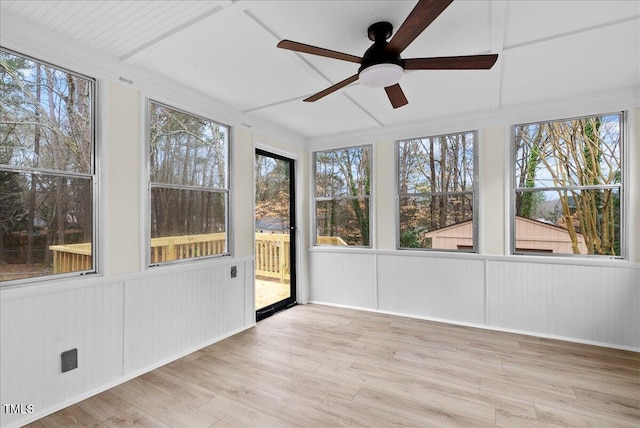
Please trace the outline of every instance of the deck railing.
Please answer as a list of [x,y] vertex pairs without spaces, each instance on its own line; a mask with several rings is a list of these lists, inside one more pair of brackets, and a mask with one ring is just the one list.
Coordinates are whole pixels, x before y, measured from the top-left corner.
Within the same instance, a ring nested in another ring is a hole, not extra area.
[[55,245],[48,246],[53,253],[53,267],[54,273],[63,273],[90,270],[92,267],[92,258],[91,243],[81,243],[77,244]]
[[[151,239],[151,252],[150,263],[157,263],[188,258],[212,255],[224,253],[226,249],[225,240],[225,233],[164,237]],[[256,268],[256,275],[271,278],[276,278],[282,281],[290,279],[289,264],[290,255],[289,234],[279,234],[256,233],[255,240]],[[53,263],[54,273],[63,273],[90,270],[92,266],[91,243],[81,243],[79,244],[53,245],[49,247],[53,252]]]
[[198,257],[221,254],[226,252],[226,234],[222,232],[220,233],[164,237],[151,239],[151,263],[156,263]]
[[[151,251],[150,260],[151,264],[170,261],[225,253],[226,249],[226,233],[221,233],[163,237],[151,239]],[[81,243],[78,244],[53,245],[49,247],[53,252],[53,265],[54,273],[63,273],[90,270],[92,266],[91,243]]]
[[[151,264],[175,260],[219,254],[226,252],[225,232],[210,234],[164,237],[151,239]],[[277,279],[281,281],[290,280],[290,235],[279,233],[255,233],[255,274],[258,276]],[[54,273],[63,273],[90,270],[92,266],[92,255],[90,242],[79,244],[53,245],[49,247],[53,252],[53,263]],[[348,245],[338,237],[318,237],[318,243],[334,245]]]
[[265,277],[278,279],[282,282],[286,280],[290,280],[290,234],[275,233],[271,234],[267,233],[255,233],[255,275]]

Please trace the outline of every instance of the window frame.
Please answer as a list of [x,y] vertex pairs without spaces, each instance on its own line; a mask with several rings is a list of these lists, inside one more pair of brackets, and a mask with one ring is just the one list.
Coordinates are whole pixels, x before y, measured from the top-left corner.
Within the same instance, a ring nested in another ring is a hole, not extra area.
[[0,45],[0,50],[11,55],[20,57],[26,60],[79,78],[88,82],[90,94],[90,137],[91,141],[90,148],[90,172],[86,173],[56,170],[46,168],[15,166],[0,164],[0,170],[21,174],[25,173],[75,179],[88,180],[91,191],[91,220],[92,224],[91,231],[91,269],[60,273],[54,273],[26,278],[4,281],[0,282],[0,288],[77,277],[100,273],[101,269],[100,226],[99,228],[100,210],[100,160],[99,121],[99,83],[97,79],[84,74],[53,63]]
[[[313,151],[312,156],[312,161],[313,177],[312,181],[313,209],[313,223],[311,228],[313,235],[312,243],[314,247],[336,248],[336,245],[318,243],[317,223],[318,219],[317,215],[318,211],[318,202],[329,201],[346,201],[363,199],[368,201],[369,245],[349,245],[344,248],[356,248],[369,249],[373,248],[374,239],[373,208],[373,196],[374,185],[373,181],[374,175],[374,155],[373,144],[364,144],[326,149]],[[316,193],[317,189],[317,154],[333,152],[344,150],[360,149],[361,148],[368,148],[369,152],[369,195],[329,197],[323,196],[318,197]]]
[[[557,257],[619,260],[627,260],[628,254],[626,241],[626,195],[625,186],[628,176],[628,170],[625,158],[627,135],[627,115],[625,111],[610,112],[590,114],[518,123],[511,126],[510,135],[510,172],[509,177],[510,185],[510,208],[509,228],[510,238],[510,255],[523,256]],[[619,162],[621,171],[619,184],[572,186],[552,186],[540,187],[527,191],[516,186],[516,164],[517,158],[516,131],[518,127],[568,121],[607,116],[618,116],[620,128],[619,133]],[[601,190],[604,189],[619,189],[619,239],[620,255],[557,253],[542,251],[517,249],[516,242],[516,202],[518,193],[530,193],[562,190]]]
[[[461,253],[468,254],[478,253],[478,241],[479,235],[478,230],[479,218],[479,143],[478,138],[479,134],[477,130],[465,130],[467,131],[451,132],[433,135],[396,140],[395,149],[395,164],[396,186],[395,190],[396,198],[395,210],[396,224],[396,249],[403,251],[419,251],[434,252]],[[444,191],[400,194],[400,144],[407,141],[436,138],[463,134],[473,134],[473,162],[472,191],[466,191],[450,192]],[[401,247],[401,234],[400,204],[402,197],[422,197],[437,196],[462,195],[471,193],[472,205],[472,248],[468,249],[421,248]]]
[[[145,235],[145,264],[147,268],[180,264],[195,263],[205,260],[217,259],[232,256],[231,208],[232,201],[231,180],[231,173],[232,161],[231,157],[232,133],[231,126],[206,117],[152,98],[147,98],[145,108],[146,112],[145,131],[146,190],[147,194],[146,200]],[[227,187],[221,188],[153,182],[151,178],[151,108],[152,104],[206,121],[227,129],[225,182]],[[215,194],[222,194],[225,202],[224,218],[225,230],[225,251],[222,253],[156,262],[151,262],[151,247],[152,233],[151,228],[152,206],[152,192],[154,188],[208,192]]]

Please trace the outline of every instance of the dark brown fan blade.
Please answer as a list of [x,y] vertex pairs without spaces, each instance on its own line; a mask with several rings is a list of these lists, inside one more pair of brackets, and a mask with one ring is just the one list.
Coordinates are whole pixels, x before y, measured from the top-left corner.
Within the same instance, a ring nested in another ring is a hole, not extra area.
[[398,29],[386,48],[386,50],[396,55],[398,55],[436,19],[454,0],[420,0]]
[[340,82],[333,85],[328,88],[309,97],[302,101],[309,102],[313,102],[342,88],[358,80],[358,74],[356,74]]
[[385,87],[385,90],[390,101],[394,109],[401,107],[409,103],[408,102],[404,94],[404,93],[399,84],[392,85],[394,86]]
[[463,56],[441,57],[404,59],[404,66],[405,70],[420,70],[461,69],[489,69],[494,65],[498,58],[498,54],[489,54],[487,55],[475,55]]
[[288,40],[283,40],[278,43],[277,47],[303,53],[311,54],[345,61],[354,62],[360,64],[361,58],[356,56],[335,51],[317,47],[301,43]]

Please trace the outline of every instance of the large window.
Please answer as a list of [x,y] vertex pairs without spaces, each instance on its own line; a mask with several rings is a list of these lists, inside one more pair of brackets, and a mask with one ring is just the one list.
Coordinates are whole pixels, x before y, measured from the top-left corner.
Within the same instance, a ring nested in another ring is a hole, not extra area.
[[171,108],[151,100],[149,104],[150,220],[150,246],[149,261],[151,265],[179,260],[228,254],[228,221],[229,191],[228,175],[229,163],[229,127],[201,117]]
[[354,147],[314,153],[315,175],[315,226],[316,234],[315,243],[321,245],[344,245],[366,247],[370,247],[370,194],[371,172],[371,145]]
[[622,150],[622,114],[608,114],[581,118],[519,125],[514,127],[515,152],[514,249],[514,253],[548,253],[622,256],[621,238]]
[[37,61],[6,50],[0,50],[0,279],[1,283],[46,277],[53,275],[95,271],[95,175],[94,98],[95,84],[93,80]]
[[428,249],[474,251],[475,247],[474,207],[475,135],[474,131],[399,141],[397,155],[398,159],[399,231],[399,249]]

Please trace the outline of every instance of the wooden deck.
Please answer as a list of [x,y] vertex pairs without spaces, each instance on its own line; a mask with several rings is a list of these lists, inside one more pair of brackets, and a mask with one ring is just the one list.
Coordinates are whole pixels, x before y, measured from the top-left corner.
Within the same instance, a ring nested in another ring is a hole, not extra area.
[[290,297],[290,285],[288,281],[267,280],[255,279],[255,308],[260,309],[270,304],[281,301],[286,298]]
[[34,428],[66,426],[213,427],[328,427],[351,426],[380,427],[395,426],[426,427],[559,427],[636,427],[640,425],[640,354],[592,346],[450,325],[354,310],[303,304],[261,321],[255,327],[203,349],[31,424]]

